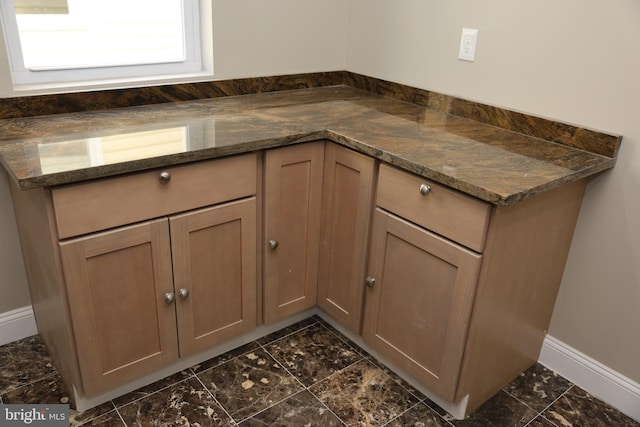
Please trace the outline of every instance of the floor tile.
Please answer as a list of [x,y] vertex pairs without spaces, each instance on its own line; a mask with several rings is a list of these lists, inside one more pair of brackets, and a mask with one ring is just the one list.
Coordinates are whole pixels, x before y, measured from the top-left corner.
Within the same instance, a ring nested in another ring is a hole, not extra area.
[[400,415],[417,403],[418,399],[394,381],[384,372],[365,359],[312,386],[310,390],[316,397],[328,407],[344,422],[349,426],[365,425],[370,426],[380,426]]
[[302,385],[275,360],[263,350],[260,349],[229,361],[221,365],[197,374],[203,383],[236,421],[240,421],[274,405],[302,389]]
[[155,382],[114,399],[113,402],[116,407],[120,407],[139,399],[143,398],[149,395],[186,379],[193,375],[191,371],[187,370],[184,370]]
[[62,380],[58,374],[55,373],[47,377],[12,390],[2,396],[4,404],[70,404],[70,398],[68,393]]
[[306,386],[312,385],[334,373],[362,359],[360,355],[350,346],[336,337],[333,333],[320,324],[316,324],[271,343],[265,347],[274,358],[281,363]]
[[557,425],[551,422],[542,416],[540,415],[537,417],[528,424],[527,423],[526,427],[558,427]]
[[48,355],[47,349],[38,335],[34,335],[2,346],[0,346],[0,394],[7,392],[19,386],[41,379],[54,373],[55,369]]
[[345,342],[349,345],[353,347],[356,351],[364,357],[370,356],[367,352],[356,344],[348,337],[341,332],[332,325],[323,319],[319,317],[317,317],[319,323],[325,327],[329,330],[340,339]]
[[426,399],[426,396],[401,377],[396,373],[386,366],[381,362],[368,354],[367,358],[371,363],[385,372],[397,383],[406,389],[420,400]]
[[[114,404],[110,401],[83,412],[79,412],[72,408],[70,411],[70,425],[76,426],[79,425],[92,425],[93,420],[97,418],[108,419],[114,419],[119,420],[119,416],[115,410]],[[104,415],[106,414],[112,414],[110,415]]]
[[318,322],[320,318],[313,316],[293,324],[263,337],[257,340],[258,344],[262,345],[266,345],[274,341],[282,338],[288,335],[296,332],[304,328],[312,325]]
[[569,381],[540,364],[536,363],[526,371],[519,376],[504,388],[507,393],[523,402],[537,411],[542,411],[570,388],[572,385]]
[[449,417],[449,421],[457,427],[508,427],[525,426],[536,417],[538,413],[501,390],[497,395],[492,398],[475,411],[465,420],[454,420]]
[[118,409],[120,414],[127,425],[134,426],[233,426],[233,422],[210,394],[195,377],[193,377],[142,399],[138,400]]
[[191,369],[195,373],[203,371],[219,365],[244,354],[255,350],[259,348],[259,344],[255,341],[246,344],[215,357],[196,365],[192,366]]
[[453,426],[449,422],[445,420],[433,410],[423,403],[418,403],[402,415],[394,419],[385,426],[390,427],[449,427]]
[[324,427],[343,426],[342,422],[318,400],[309,392],[305,390],[296,394],[268,409],[250,418],[239,424],[240,427],[260,427],[264,426],[301,427],[299,426],[310,427],[315,426]]
[[70,426],[96,426],[119,427],[124,427],[125,425],[120,416],[118,412],[115,409],[111,411],[98,417],[94,418],[81,422],[73,418],[70,419]]
[[566,427],[608,427],[612,426],[621,427],[640,427],[640,422],[635,421],[614,408],[595,398],[588,393],[577,386],[574,386],[560,398],[548,409],[543,414],[546,418],[559,426]]

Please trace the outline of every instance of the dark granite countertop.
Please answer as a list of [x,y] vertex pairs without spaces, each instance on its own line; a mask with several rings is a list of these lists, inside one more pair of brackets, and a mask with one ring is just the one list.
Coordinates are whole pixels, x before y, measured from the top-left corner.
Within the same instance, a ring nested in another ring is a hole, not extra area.
[[14,182],[22,189],[62,185],[110,176],[322,139],[330,140],[499,206],[505,206],[613,167],[615,158],[541,139],[440,111],[345,86],[286,91],[65,114],[0,120],[0,160]]

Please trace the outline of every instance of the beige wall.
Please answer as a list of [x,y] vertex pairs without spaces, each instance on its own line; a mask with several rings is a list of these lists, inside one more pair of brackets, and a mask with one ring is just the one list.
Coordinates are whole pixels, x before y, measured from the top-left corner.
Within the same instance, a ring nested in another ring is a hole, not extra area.
[[[601,1],[591,0],[540,1],[532,2],[459,0],[455,2],[436,0],[270,0],[214,0],[214,56],[217,79],[227,78],[345,69],[436,91],[621,134],[625,136],[617,167],[589,184],[550,331],[553,336],[640,383],[640,275],[640,123],[638,112],[640,93],[640,50],[624,45],[627,40],[640,40],[640,2],[636,0]],[[26,304],[24,271],[16,255],[18,245],[4,176],[0,180],[0,296],[0,313]],[[480,28],[477,62],[469,63],[456,60],[461,27]],[[7,68],[0,56],[0,88],[6,95]]]
[[[619,0],[614,3],[600,0],[544,0],[532,2],[501,0],[482,2],[475,0],[442,1],[438,0],[350,0],[347,66],[349,70],[483,102],[621,134],[625,137],[619,160],[614,170],[595,179],[588,187],[550,329],[551,335],[639,383],[640,381],[640,192],[640,49],[626,44],[632,40],[640,40],[640,2],[636,0]],[[457,51],[462,27],[478,28],[480,32],[476,63],[457,61]]]
[[22,258],[20,251],[20,247],[11,200],[9,183],[3,170],[0,174],[0,297],[0,315],[8,311],[30,305],[30,301]]

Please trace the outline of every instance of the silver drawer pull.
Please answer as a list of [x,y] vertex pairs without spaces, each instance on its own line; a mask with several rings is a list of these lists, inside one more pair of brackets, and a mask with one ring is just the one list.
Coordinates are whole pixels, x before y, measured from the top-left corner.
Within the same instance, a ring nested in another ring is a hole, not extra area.
[[431,191],[431,187],[430,186],[426,184],[422,184],[419,189],[420,193],[424,196],[425,196]]
[[189,290],[185,288],[181,288],[179,291],[179,295],[182,299],[186,299],[187,298],[189,294]]
[[159,178],[161,184],[166,184],[171,180],[171,176],[169,172],[168,171],[164,171],[160,173]]
[[270,239],[272,240],[269,240],[269,247],[273,250],[275,250],[279,245],[279,241],[274,239]]
[[174,302],[175,300],[175,294],[170,292],[166,293],[165,292],[164,299],[167,304],[170,304]]

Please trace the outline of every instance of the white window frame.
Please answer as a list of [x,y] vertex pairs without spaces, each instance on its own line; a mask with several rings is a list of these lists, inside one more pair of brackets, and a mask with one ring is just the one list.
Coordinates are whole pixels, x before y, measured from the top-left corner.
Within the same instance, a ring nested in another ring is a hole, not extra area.
[[191,82],[209,80],[213,77],[212,36],[212,25],[211,0],[182,0],[184,10],[186,58],[185,62],[102,67],[62,69],[29,69],[24,67],[16,17],[12,1],[1,0],[0,5],[0,16],[13,86],[14,93],[34,94],[57,93],[72,90],[78,90],[102,88],[120,88],[142,86],[151,84]]

